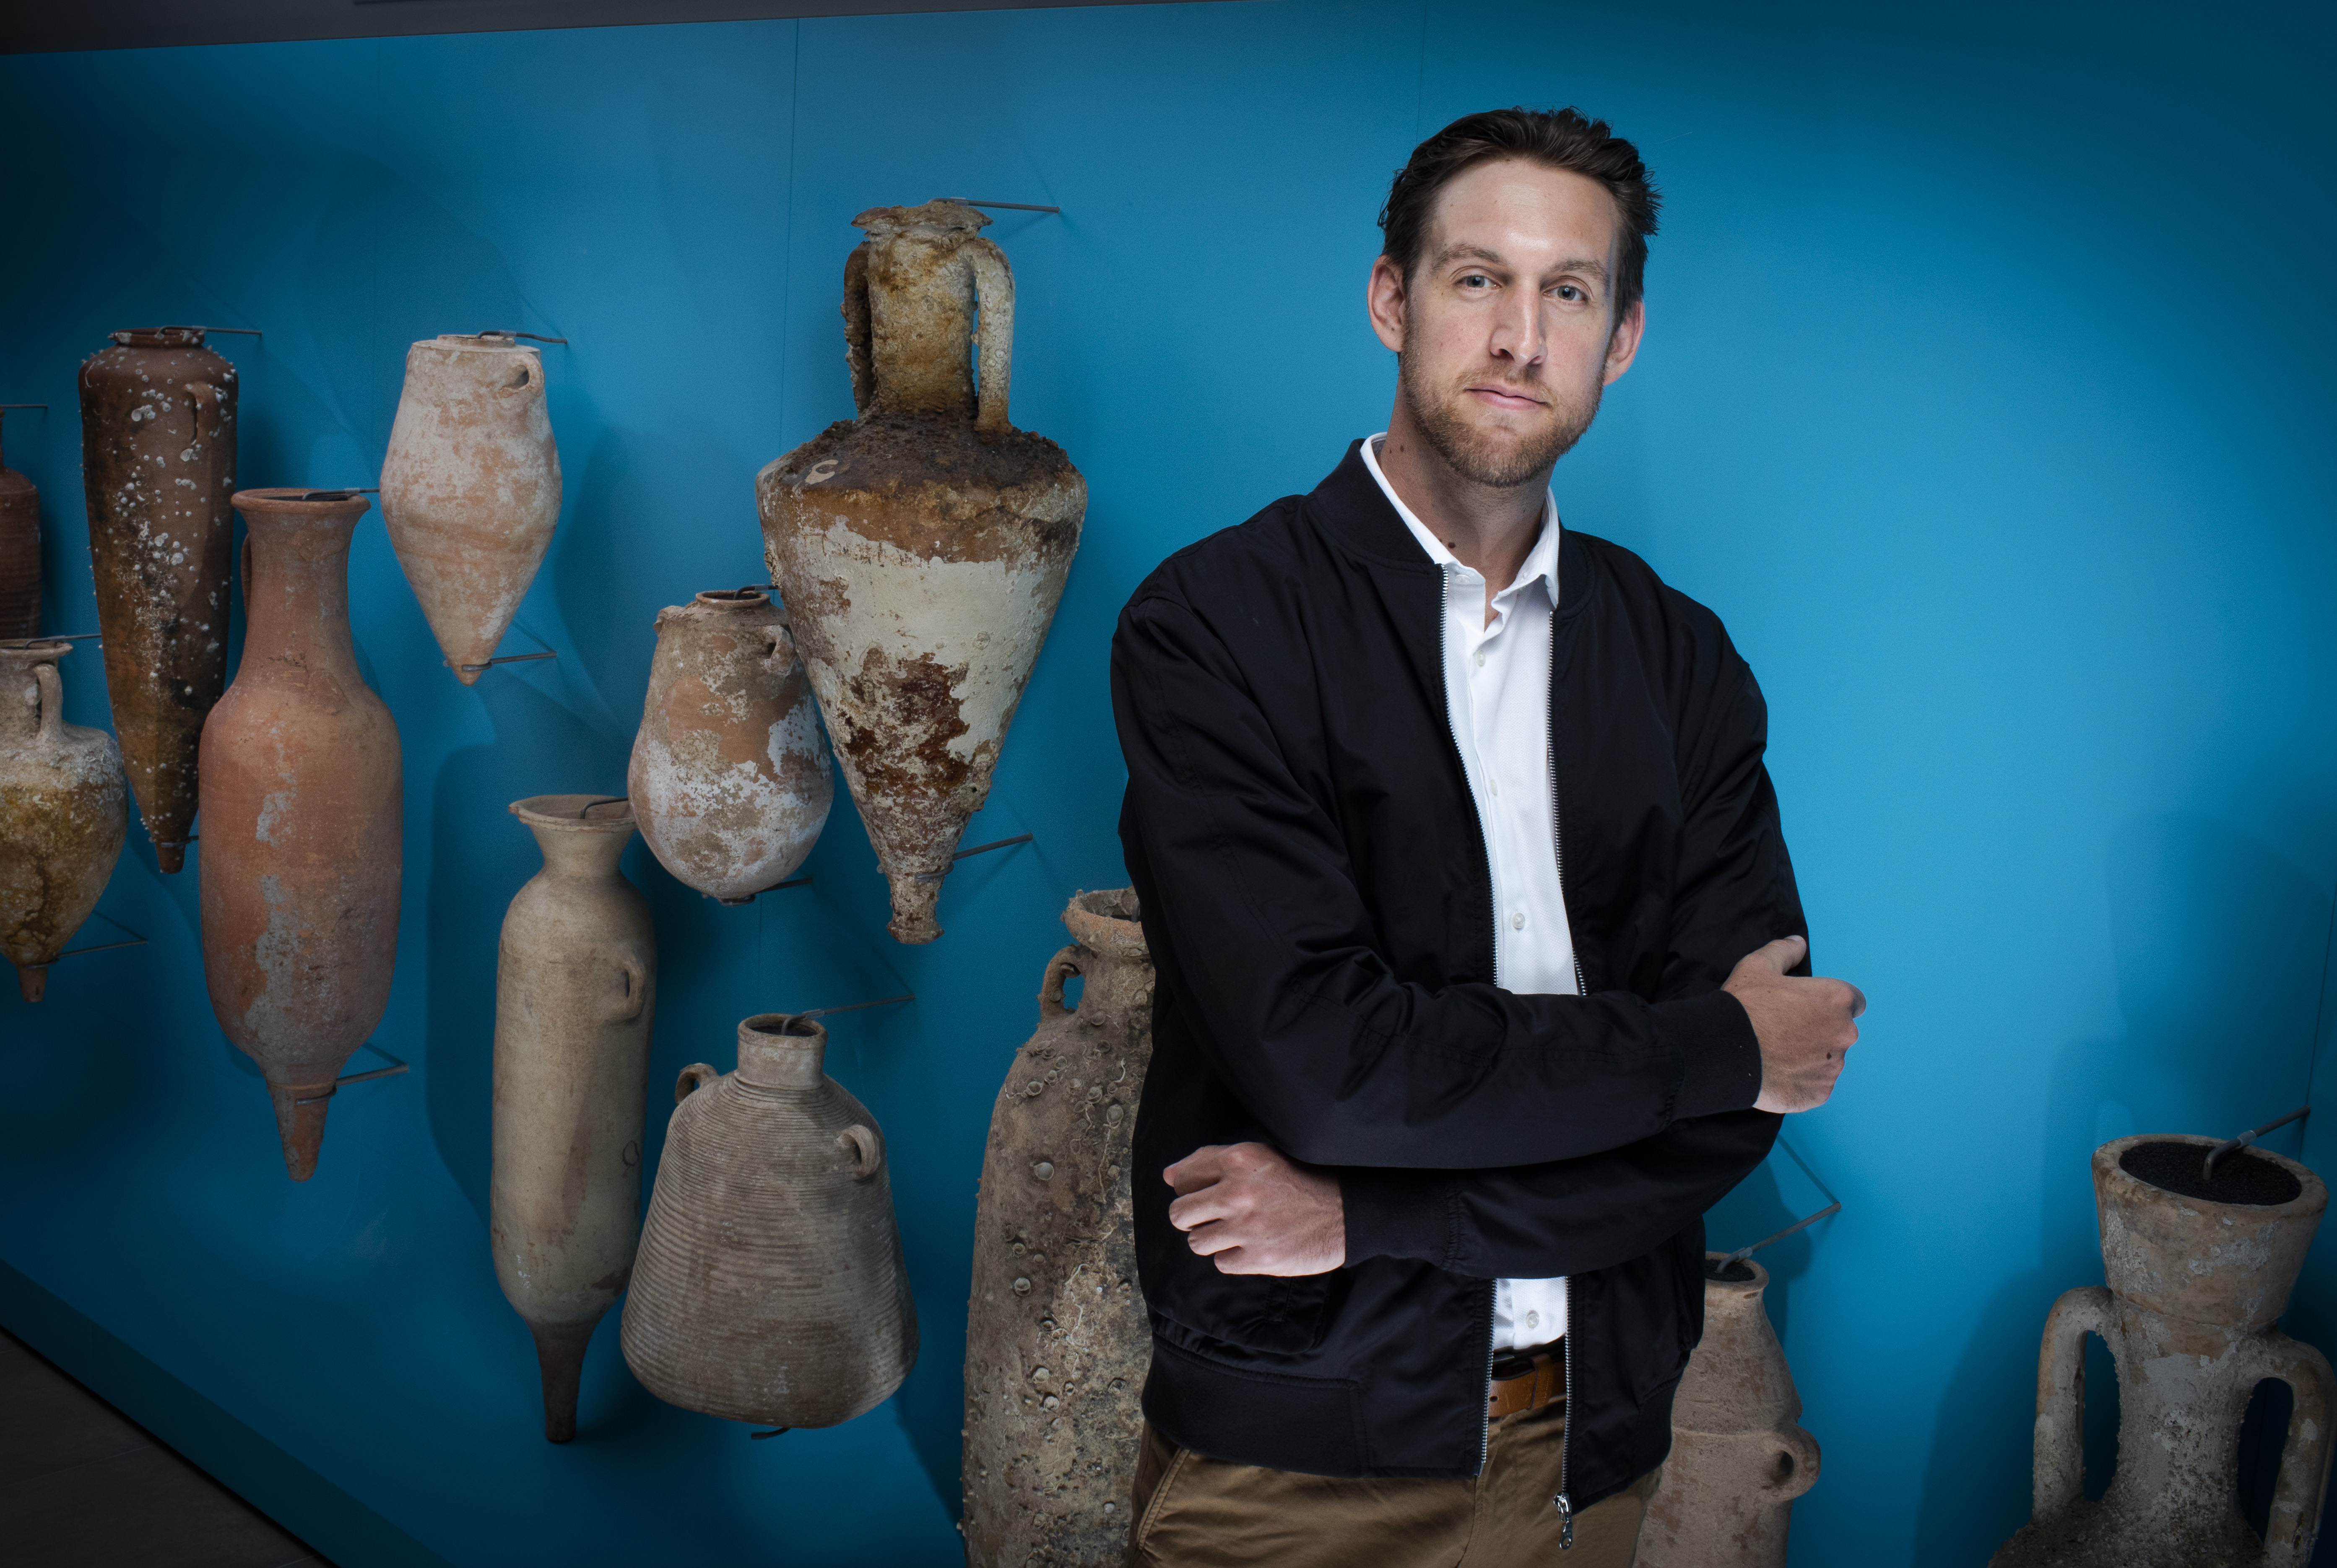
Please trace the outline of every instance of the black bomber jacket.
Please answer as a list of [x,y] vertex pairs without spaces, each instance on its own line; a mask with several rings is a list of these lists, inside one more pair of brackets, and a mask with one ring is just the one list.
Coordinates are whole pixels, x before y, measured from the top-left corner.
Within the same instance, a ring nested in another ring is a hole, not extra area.
[[[1141,583],[1119,620],[1110,664],[1115,716],[1129,774],[1120,835],[1157,970],[1154,1051],[1133,1135],[1137,1253],[1156,1341],[1142,1406],[1150,1424],[1181,1446],[1234,1462],[1336,1476],[1473,1476],[1484,1457],[1494,1279],[1569,1276],[1567,1494],[1577,1511],[1629,1485],[1668,1452],[1673,1390],[1703,1327],[1703,1213],[1765,1157],[1779,1118],[1752,1109],[1762,1074],[1750,1020],[1720,985],[1744,954],[1805,928],[1766,769],[1765,701],[1718,621],[1619,546],[1568,529],[1562,535],[1550,690],[1558,865],[1585,995],[1514,995],[1493,985],[1494,915],[1488,855],[1445,710],[1441,579],[1353,448],[1322,485],[1176,554]],[[1296,1279],[1223,1275],[1169,1224],[1163,1169],[1202,1145],[1255,1140],[1339,1175],[1346,1215],[1346,1265]]]

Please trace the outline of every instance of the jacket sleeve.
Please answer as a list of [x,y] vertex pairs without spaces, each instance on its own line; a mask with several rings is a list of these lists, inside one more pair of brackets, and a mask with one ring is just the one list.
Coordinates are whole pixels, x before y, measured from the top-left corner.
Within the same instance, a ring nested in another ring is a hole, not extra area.
[[1147,933],[1177,955],[1208,1063],[1282,1151],[1307,1163],[1453,1171],[1537,1165],[1632,1146],[1683,1118],[1744,1109],[1757,1093],[1757,1048],[1742,1006],[1722,991],[1652,1002],[1623,991],[1580,996],[1512,994],[1485,983],[1430,987],[1397,980],[1374,947],[1373,925],[1335,823],[1293,773],[1235,658],[1188,605],[1159,592],[1139,595],[1122,614],[1111,653],[1115,716],[1130,780],[1123,828],[1152,885],[1144,890]]

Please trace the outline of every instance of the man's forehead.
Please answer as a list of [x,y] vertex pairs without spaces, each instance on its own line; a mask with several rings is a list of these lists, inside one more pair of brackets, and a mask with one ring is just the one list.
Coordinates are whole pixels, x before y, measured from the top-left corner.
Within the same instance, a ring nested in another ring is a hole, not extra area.
[[1611,192],[1588,176],[1518,159],[1501,159],[1480,164],[1457,175],[1438,192],[1430,215],[1428,253],[1440,263],[1466,258],[1512,266],[1526,259],[1521,252],[1554,242],[1571,258],[1556,263],[1562,268],[1589,267],[1604,277],[1620,233],[1622,213]]

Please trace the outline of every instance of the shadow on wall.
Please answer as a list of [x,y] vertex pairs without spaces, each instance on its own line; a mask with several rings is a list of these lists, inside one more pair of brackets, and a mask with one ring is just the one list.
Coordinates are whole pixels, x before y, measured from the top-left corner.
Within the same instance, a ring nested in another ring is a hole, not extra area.
[[[2167,816],[2130,822],[2113,831],[2107,845],[2106,893],[2124,1035],[2066,1044],[2054,1063],[2032,1188],[2009,1192],[1986,1170],[1964,1173],[1974,1205],[2015,1207],[2042,1193],[2035,1261],[1969,1311],[1972,1330],[1956,1363],[1934,1429],[1914,1555],[1915,1568],[1969,1568],[1975,1547],[1991,1551],[2029,1515],[2036,1357],[2046,1312],[2063,1290],[2102,1282],[2088,1160],[2100,1142],[2137,1131],[2229,1134],[2294,1107],[2307,1083],[2330,914],[2329,892],[2270,847],[2200,816]],[[2100,1375],[2089,1377],[2086,1494],[2097,1497],[2108,1481],[2113,1450],[2096,1442],[2114,1433],[2115,1385]],[[2293,1155],[2297,1136],[2292,1128],[2265,1140],[2267,1147]],[[2107,1358],[2089,1338],[2088,1371],[2106,1373]]]

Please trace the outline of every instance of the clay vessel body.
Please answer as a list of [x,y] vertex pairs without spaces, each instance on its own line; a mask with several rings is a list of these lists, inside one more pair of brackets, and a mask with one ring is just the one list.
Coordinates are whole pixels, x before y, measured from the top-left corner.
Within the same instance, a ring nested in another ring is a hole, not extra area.
[[200,328],[166,328],[115,332],[112,346],[87,359],[80,373],[84,478],[93,575],[110,705],[129,783],[164,872],[180,870],[199,804],[199,745],[202,728],[226,686],[236,436],[237,378],[233,366],[206,347]]
[[[2302,1568],[2313,1558],[2331,1462],[2332,1371],[2324,1356],[2275,1329],[2329,1199],[2324,1184],[2303,1165],[2256,1149],[2224,1156],[2205,1190],[2287,1197],[2277,1202],[2226,1202],[2171,1190],[2128,1169],[2180,1151],[2189,1155],[2188,1181],[2198,1181],[2199,1159],[2215,1139],[2141,1134],[2101,1145],[2092,1161],[2107,1287],[2066,1291],[2049,1313],[2039,1359],[2032,1519],[1994,1555],[1992,1568]],[[2264,1536],[2259,1540],[2237,1509],[2238,1430],[2256,1384],[2268,1378],[2287,1383],[2294,1400]],[[2099,1336],[2114,1356],[2120,1399],[2117,1470],[2098,1504],[2083,1498],[2084,1337]]]
[[225,1034],[262,1068],[273,1100],[288,1168],[295,1181],[312,1175],[332,1090],[343,1065],[379,1021],[388,998],[398,918],[402,855],[400,740],[388,709],[360,678],[351,638],[347,601],[347,553],[355,524],[368,506],[361,497],[301,501],[302,490],[253,490],[234,496],[250,538],[249,622],[239,672],[201,735],[204,855],[200,905],[205,972],[214,1013]]
[[[1129,1156],[1137,1101],[1150,1058],[1153,972],[1132,888],[1076,895],[1063,915],[1074,940],[1050,961],[1042,977],[1038,1031],[1016,1054],[994,1104],[978,1200],[965,1373],[963,1531],[973,1568],[1117,1568],[1127,1547],[1128,1507],[1141,1432],[1140,1394],[1151,1355],[1150,1324],[1136,1279]],[[1064,1007],[1064,983],[1074,975],[1082,980],[1076,1010]]]
[[1821,1464],[1818,1446],[1798,1424],[1802,1405],[1762,1298],[1770,1279],[1759,1264],[1706,1253],[1705,1333],[1677,1386],[1673,1410],[1674,1443],[1642,1526],[1637,1561],[1643,1568],[1785,1568],[1792,1502],[1815,1484]]
[[28,1003],[43,999],[47,966],[93,910],[118,858],[126,829],[126,794],[119,751],[111,734],[64,721],[59,661],[73,648],[68,642],[50,641],[0,650],[0,950],[16,968],[22,994]]
[[40,633],[40,534],[38,490],[24,475],[5,466],[5,456],[0,456],[0,640],[31,639]]
[[502,926],[497,964],[490,1228],[496,1270],[506,1298],[530,1328],[537,1347],[548,1441],[565,1442],[573,1437],[581,1367],[594,1326],[624,1291],[638,1236],[648,1061],[654,1012],[656,956],[653,927],[645,897],[617,868],[634,823],[627,803],[586,794],[533,797],[510,808],[535,834],[545,866],[513,898]]
[[[1007,418],[1013,305],[1012,276],[999,249],[975,231],[989,220],[955,201],[871,210],[853,220],[870,234],[847,260],[844,308],[857,418],[837,424],[762,470],[757,484],[768,556],[848,785],[893,891],[892,935],[906,943],[937,938],[936,901],[962,831],[986,798],[1001,747],[1064,588],[1086,505],[1085,481],[1052,441],[1012,427]],[[977,397],[973,371],[977,303],[981,381]]]
[[811,693],[783,612],[758,590],[699,593],[691,603],[661,610],[644,710],[629,766],[628,788],[644,839],[660,863],[680,881],[726,904],[743,904],[787,877],[808,855],[826,822],[833,799],[833,776]]
[[682,1071],[622,1318],[622,1352],[638,1380],[660,1399],[719,1417],[789,1428],[834,1426],[875,1407],[899,1386],[916,1358],[917,1329],[890,1191],[885,1142],[871,1115],[821,1069],[826,1032],[815,1021],[764,1014],[738,1025],[738,1069],[726,1075],[701,1063]]
[[448,334],[414,343],[381,475],[381,505],[391,544],[447,662],[464,685],[475,682],[507,630],[548,549],[562,503],[562,476],[550,422],[540,353],[504,336]]

